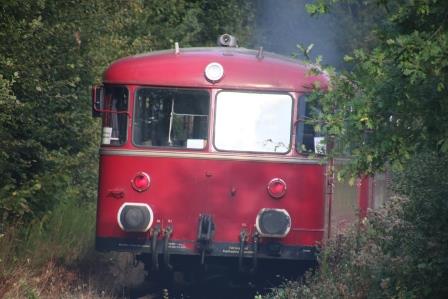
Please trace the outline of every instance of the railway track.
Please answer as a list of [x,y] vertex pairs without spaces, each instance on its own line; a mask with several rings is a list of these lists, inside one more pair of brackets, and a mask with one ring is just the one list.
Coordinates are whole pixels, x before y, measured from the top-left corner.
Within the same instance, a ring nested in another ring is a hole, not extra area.
[[153,273],[148,276],[144,283],[137,287],[128,290],[128,296],[132,299],[167,299],[185,299],[189,298],[194,299],[208,299],[212,298],[217,299],[244,299],[253,298],[258,294],[263,294],[289,280],[296,280],[301,278],[306,271],[315,265],[311,263],[305,263],[298,268],[290,269],[285,269],[284,275],[272,273],[261,273],[253,274],[225,271],[221,268],[207,269],[207,272],[197,271],[180,272],[168,273]]

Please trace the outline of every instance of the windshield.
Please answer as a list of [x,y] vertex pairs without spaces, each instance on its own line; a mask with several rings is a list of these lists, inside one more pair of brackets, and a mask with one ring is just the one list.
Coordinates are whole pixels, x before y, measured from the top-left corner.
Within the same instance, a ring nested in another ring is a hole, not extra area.
[[293,101],[291,96],[287,94],[239,92],[232,92],[224,91],[217,94],[216,105],[215,136],[215,147],[220,150],[229,151],[265,152],[270,153],[288,153],[290,146],[291,124],[292,105]]
[[136,146],[144,146],[177,147],[192,149],[203,149],[206,145],[208,133],[208,120],[210,96],[208,92],[204,90],[197,90],[170,88],[141,88],[136,92],[135,109],[133,131],[133,141]]

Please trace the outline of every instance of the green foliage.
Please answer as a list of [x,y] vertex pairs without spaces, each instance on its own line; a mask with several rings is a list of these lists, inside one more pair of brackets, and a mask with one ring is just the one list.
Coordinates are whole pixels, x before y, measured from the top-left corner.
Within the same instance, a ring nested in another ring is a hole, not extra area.
[[18,228],[10,227],[0,238],[2,246],[0,248],[0,278],[4,275],[14,270],[15,266],[23,266],[24,264],[32,269],[38,269],[50,260],[57,261],[64,264],[70,264],[83,258],[90,249],[94,239],[95,207],[94,203],[87,203],[79,204],[72,202],[58,204],[52,211],[47,213],[40,219],[34,219],[29,226],[22,228]]
[[46,214],[59,201],[92,202],[95,197],[99,123],[90,116],[90,84],[100,82],[101,72],[115,59],[132,54],[165,48],[171,48],[176,40],[183,46],[201,46],[214,43],[218,34],[227,31],[247,39],[251,18],[251,4],[236,1],[164,1],[160,0],[134,1],[106,1],[102,0],[82,1],[29,0],[17,2],[11,1],[4,2],[0,11],[0,215],[2,226],[0,232],[10,223],[27,223]]
[[386,21],[375,32],[375,46],[372,50],[360,49],[345,57],[352,67],[351,71],[339,74],[329,71],[331,78],[331,89],[329,93],[316,92],[315,98],[320,97],[325,114],[319,121],[328,134],[337,138],[342,145],[334,154],[349,151],[354,158],[350,171],[357,173],[373,173],[383,168],[387,164],[391,167],[398,169],[403,167],[411,156],[425,149],[448,154],[448,107],[447,103],[448,65],[448,32],[443,23],[448,12],[448,4],[444,1],[433,1],[380,1],[387,12]]
[[[217,37],[225,32],[234,34],[243,42],[247,42],[252,24],[252,3],[238,0],[224,1],[197,0],[191,1],[173,1],[154,0],[123,2],[110,2],[102,0],[97,0],[92,16],[92,22],[98,19],[103,21],[99,24],[95,24],[93,29],[84,30],[81,34],[89,36],[94,33],[95,39],[90,38],[92,46],[91,56],[94,60],[94,64],[99,74],[113,60],[124,56],[156,50],[173,48],[175,42],[179,42],[181,47],[215,46]],[[92,7],[91,1],[87,1],[87,6]]]
[[[65,192],[68,187],[76,187],[88,193],[95,187],[89,182],[78,182],[70,167],[76,167],[77,171],[94,172],[92,164],[87,165],[81,154],[94,144],[95,136],[95,124],[89,115],[89,93],[86,88],[94,78],[92,72],[87,71],[88,57],[84,56],[73,34],[77,31],[79,24],[63,16],[71,9],[69,2],[52,3],[43,1],[24,3],[7,3],[1,9],[0,50],[0,71],[4,78],[10,78],[9,91],[10,96],[3,100],[8,109],[1,111],[2,130],[1,147],[2,162],[0,172],[2,177],[0,185],[0,213],[3,224],[20,220],[28,221],[40,216],[52,207],[56,201],[67,199]],[[93,162],[89,157],[87,161]]]
[[198,39],[202,44],[196,43],[195,46],[216,46],[216,41],[218,36],[224,33],[232,34],[238,38],[239,44],[247,47],[251,39],[253,31],[254,13],[254,1],[230,0],[216,0],[212,1],[196,0],[200,12],[198,17],[202,26]]
[[[25,0],[21,1],[2,1],[0,12],[0,295],[13,284],[16,277],[32,277],[15,273],[16,269],[34,270],[51,260],[63,265],[82,259],[93,243],[98,159],[99,122],[91,117],[90,104],[90,85],[101,82],[101,74],[111,62],[124,56],[172,47],[175,41],[180,42],[180,47],[214,45],[218,35],[227,32],[234,34],[244,41],[248,39],[252,17],[251,4],[239,0],[221,1],[200,0],[188,1],[142,0],[122,1],[88,0]],[[37,297],[32,287],[22,296]]]
[[[347,234],[330,241],[320,255],[320,269],[313,275],[308,275],[303,282],[292,282],[271,294],[270,298],[443,298],[448,297],[448,258],[447,227],[448,201],[448,153],[447,82],[448,33],[445,20],[448,13],[448,3],[438,0],[408,1],[364,1],[365,5],[380,5],[385,11],[385,19],[372,33],[374,43],[353,51],[346,59],[353,68],[339,75],[329,68],[327,72],[331,79],[330,89],[327,93],[317,88],[311,98],[322,106],[323,113],[315,116],[315,121],[328,136],[331,142],[338,141],[331,155],[349,153],[352,158],[350,167],[344,173],[352,176],[362,173],[372,174],[386,168],[393,173],[393,189],[399,196],[389,201],[384,208],[371,212],[366,220],[355,225]],[[343,1],[319,0],[310,7],[312,13],[331,12],[335,2],[360,4],[360,1]]]
[[0,295],[6,298],[94,298],[97,296],[90,296],[84,297],[80,294],[74,294],[82,291],[79,286],[84,284],[78,283],[79,277],[72,270],[78,268],[80,263],[89,260],[89,267],[102,267],[98,256],[94,259],[92,251],[92,244],[94,239],[95,207],[94,203],[61,202],[49,212],[40,219],[34,219],[27,227],[16,227],[10,226],[0,237]]
[[53,260],[59,265],[70,264],[84,258],[85,253],[92,248],[93,241],[98,160],[99,122],[90,115],[90,85],[101,82],[101,74],[112,61],[124,56],[172,47],[176,40],[182,47],[211,45],[215,43],[218,33],[230,32],[247,40],[251,18],[251,4],[238,1],[209,1],[205,0],[185,1],[140,0],[126,1],[84,0],[80,1],[34,0],[18,1],[3,1],[0,11],[0,298],[4,291],[13,286],[17,277],[24,278],[22,284],[28,291],[16,297],[37,297],[32,287],[27,287],[33,274],[23,275],[17,271],[32,271]]
[[[335,43],[338,49],[342,53],[347,53],[351,52],[355,49],[363,49],[368,50],[373,48],[378,40],[375,29],[380,28],[386,19],[386,15],[387,11],[380,1],[348,0],[317,0],[312,3],[306,4],[306,8],[309,14],[318,17],[325,13],[337,33],[335,39]],[[345,67],[350,67],[346,63]]]
[[412,159],[406,171],[394,174],[394,191],[401,195],[388,202],[384,208],[372,212],[362,224],[354,226],[347,234],[330,241],[320,255],[320,269],[314,276],[308,275],[303,283],[291,282],[281,289],[276,290],[267,298],[442,298],[448,296],[448,287],[445,282],[448,278],[448,232],[446,232],[448,207],[447,203],[448,193],[448,176],[446,172],[448,165],[448,158],[429,153],[422,153]]

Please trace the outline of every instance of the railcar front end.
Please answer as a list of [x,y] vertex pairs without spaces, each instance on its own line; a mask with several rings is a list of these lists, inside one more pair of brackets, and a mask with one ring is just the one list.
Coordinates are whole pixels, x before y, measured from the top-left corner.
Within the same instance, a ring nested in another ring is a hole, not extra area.
[[[316,259],[316,247],[328,236],[331,225],[332,181],[327,175],[327,164],[317,157],[322,153],[321,137],[317,136],[312,127],[304,122],[310,111],[305,97],[315,83],[325,88],[327,81],[324,75],[312,76],[307,67],[290,59],[258,51],[227,47],[223,48],[185,49],[157,52],[125,58],[112,64],[105,72],[103,86],[93,90],[94,113],[102,116],[102,142],[100,152],[100,170],[97,217],[96,248],[103,251],[115,250],[139,253],[144,261],[154,269],[168,269],[220,260],[243,271],[254,270],[267,260],[292,262]],[[360,194],[355,194],[352,203],[358,204]]]

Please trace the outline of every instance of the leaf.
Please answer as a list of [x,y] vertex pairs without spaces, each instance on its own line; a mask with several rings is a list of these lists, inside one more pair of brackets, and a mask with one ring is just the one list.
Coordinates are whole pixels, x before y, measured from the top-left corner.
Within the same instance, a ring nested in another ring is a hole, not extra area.
[[349,55],[345,55],[343,59],[344,59],[345,62],[350,62],[354,60],[354,58],[353,57]]
[[314,46],[314,45],[312,42],[307,48],[305,52],[308,56],[309,55]]

